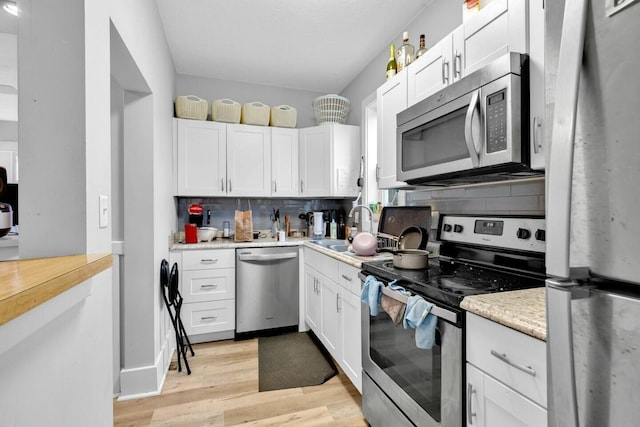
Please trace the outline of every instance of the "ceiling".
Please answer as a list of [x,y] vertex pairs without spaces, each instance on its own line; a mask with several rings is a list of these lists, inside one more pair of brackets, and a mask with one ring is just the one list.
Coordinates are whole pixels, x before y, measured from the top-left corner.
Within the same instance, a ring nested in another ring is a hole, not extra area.
[[391,42],[399,43],[398,36],[413,19],[431,0],[188,0],[156,0],[168,43],[177,73],[232,81],[256,83],[278,87],[306,90],[324,93],[339,93]]

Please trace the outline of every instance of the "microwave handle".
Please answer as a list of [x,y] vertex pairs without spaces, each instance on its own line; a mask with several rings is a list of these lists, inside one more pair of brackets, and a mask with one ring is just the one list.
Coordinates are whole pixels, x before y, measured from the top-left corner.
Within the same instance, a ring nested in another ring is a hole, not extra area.
[[473,137],[473,118],[477,108],[479,108],[479,96],[480,90],[474,91],[466,114],[465,121],[465,141],[469,152],[473,167],[476,168],[479,166],[479,147],[477,147]]

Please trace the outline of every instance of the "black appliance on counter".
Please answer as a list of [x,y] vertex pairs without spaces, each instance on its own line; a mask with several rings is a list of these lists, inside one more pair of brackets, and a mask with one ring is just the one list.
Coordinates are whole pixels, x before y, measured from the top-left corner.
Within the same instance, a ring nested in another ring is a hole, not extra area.
[[371,274],[384,284],[383,293],[406,303],[407,297],[387,287],[389,282],[394,281],[414,295],[419,295],[432,304],[431,314],[437,316],[436,343],[430,350],[416,348],[414,330],[397,326],[383,310],[376,316],[370,316],[368,307],[362,309],[363,371],[363,412],[370,425],[461,427],[465,414],[463,389],[465,366],[465,320],[460,304],[465,296],[544,286],[545,274],[545,218],[539,217],[441,215],[438,230],[438,239],[441,243],[439,257],[431,257],[428,269],[412,270],[395,268],[392,261],[378,261],[362,263],[361,281]]

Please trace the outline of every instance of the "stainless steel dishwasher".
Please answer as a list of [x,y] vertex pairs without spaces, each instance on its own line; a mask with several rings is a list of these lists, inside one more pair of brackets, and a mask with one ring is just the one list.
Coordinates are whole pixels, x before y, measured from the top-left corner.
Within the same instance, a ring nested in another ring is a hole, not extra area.
[[299,248],[295,246],[287,247],[249,248],[236,249],[236,334],[298,325],[299,313]]

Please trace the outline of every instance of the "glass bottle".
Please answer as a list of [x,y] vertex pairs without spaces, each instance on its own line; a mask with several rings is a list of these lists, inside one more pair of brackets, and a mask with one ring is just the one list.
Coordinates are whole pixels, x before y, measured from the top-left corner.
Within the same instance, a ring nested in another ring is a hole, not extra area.
[[419,45],[419,49],[416,53],[416,59],[423,55],[427,50],[425,46],[425,35],[421,33],[420,38]]
[[390,56],[387,65],[386,74],[386,78],[388,79],[396,75],[397,69],[397,65],[395,57],[395,45],[391,43],[390,50]]
[[397,67],[397,71],[400,72],[403,68],[407,66],[412,62],[414,58],[415,50],[413,45],[409,44],[409,39],[408,32],[405,31],[403,34],[403,45],[398,49],[396,57]]

